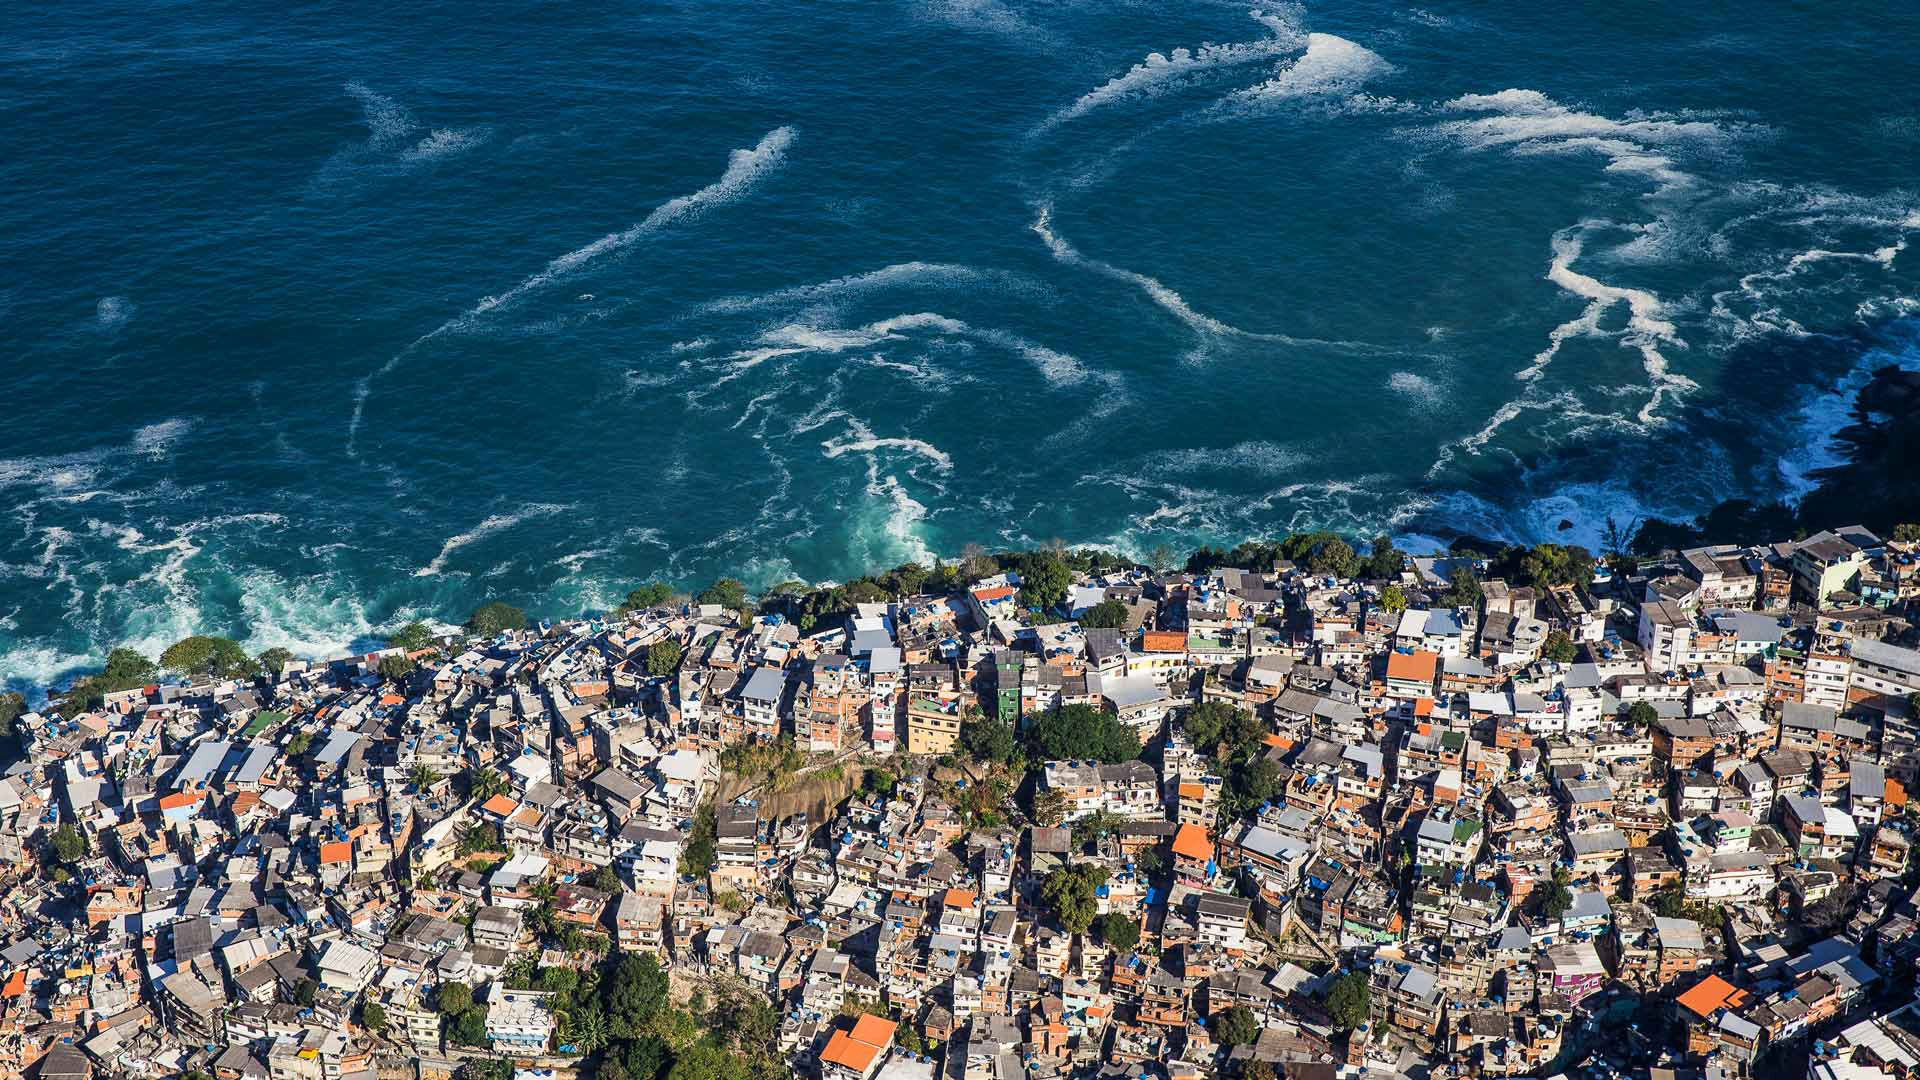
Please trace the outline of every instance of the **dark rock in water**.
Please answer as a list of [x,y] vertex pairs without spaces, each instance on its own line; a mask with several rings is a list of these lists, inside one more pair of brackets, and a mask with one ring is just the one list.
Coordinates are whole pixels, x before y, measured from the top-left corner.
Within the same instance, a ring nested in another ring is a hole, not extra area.
[[1804,523],[1813,528],[1858,522],[1883,533],[1898,524],[1920,520],[1920,372],[1890,365],[1877,370],[1872,380],[1856,395],[1855,423],[1836,433],[1836,441],[1846,449],[1847,461],[1817,474],[1821,486],[1804,499],[1800,508]]
[[1564,532],[1574,527],[1574,523],[1569,519],[1562,518],[1557,526],[1557,529]]

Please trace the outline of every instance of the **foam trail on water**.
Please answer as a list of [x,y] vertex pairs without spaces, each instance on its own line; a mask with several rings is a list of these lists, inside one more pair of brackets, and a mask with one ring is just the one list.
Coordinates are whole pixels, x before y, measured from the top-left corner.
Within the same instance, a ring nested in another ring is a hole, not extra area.
[[449,559],[455,552],[488,536],[534,518],[564,512],[568,507],[552,504],[531,504],[511,513],[490,515],[472,529],[449,538],[443,544],[439,552],[428,565],[414,572],[414,577],[434,577],[444,573]]
[[767,133],[753,149],[733,150],[727,168],[718,181],[689,195],[680,196],[663,203],[639,223],[552,260],[545,268],[500,295],[484,297],[464,319],[508,305],[527,293],[544,286],[605,255],[623,250],[643,237],[666,226],[737,198],[781,164],[794,136],[794,129],[784,126]]
[[876,437],[870,436],[846,441],[829,440],[822,443],[824,457],[837,458],[847,453],[868,453],[883,449],[899,449],[920,455],[930,461],[941,473],[951,473],[953,465],[950,455],[929,443],[919,439],[900,437]]
[[[1155,278],[1084,255],[1056,232],[1051,225],[1052,204],[1040,203],[1031,229],[1041,238],[1055,259],[1065,264],[1082,268],[1138,288],[1154,302],[1203,338],[1232,338],[1288,344],[1364,350],[1369,347],[1355,343],[1298,338],[1287,335],[1248,331],[1231,325],[1195,309],[1176,291]],[[1190,360],[1205,356],[1205,345],[1187,355]]]
[[1074,357],[1035,343],[1004,330],[975,327],[959,320],[929,312],[898,315],[853,329],[791,324],[766,331],[756,340],[759,347],[736,352],[724,357],[731,369],[714,382],[719,385],[732,380],[768,360],[783,356],[807,353],[837,353],[900,339],[906,331],[920,330],[983,341],[1023,356],[1054,386],[1068,386],[1085,381],[1091,376],[1083,363]]
[[984,271],[963,265],[914,261],[890,265],[874,271],[837,278],[813,284],[788,287],[760,294],[724,297],[705,303],[697,310],[701,313],[738,313],[766,307],[819,301],[850,293],[856,294],[875,289],[923,284],[963,286],[987,283],[1009,285],[1022,281],[1018,275],[1000,271]]
[[1233,93],[1221,104],[1228,109],[1243,109],[1296,99],[1351,93],[1369,80],[1392,70],[1392,65],[1371,50],[1340,36],[1317,32],[1308,35],[1306,50],[1297,60],[1264,82]]
[[1639,349],[1652,392],[1639,414],[1640,423],[1650,423],[1663,396],[1697,387],[1693,380],[1670,372],[1665,355],[1659,350],[1662,344],[1681,349],[1686,347],[1673,323],[1666,318],[1664,305],[1652,292],[1608,284],[1574,270],[1572,265],[1582,252],[1582,234],[1593,223],[1585,223],[1557,233],[1553,242],[1553,257],[1547,277],[1552,283],[1603,308],[1624,303],[1629,311],[1628,328],[1621,338],[1622,345]]
[[368,147],[378,150],[392,149],[419,127],[410,111],[390,98],[376,92],[357,79],[344,84],[344,91],[361,104],[364,120],[369,132]]
[[1139,63],[1046,118],[1029,132],[1029,139],[1038,137],[1114,102],[1162,94],[1199,72],[1268,59],[1298,50],[1303,40],[1299,29],[1290,18],[1256,9],[1248,15],[1268,27],[1273,36],[1260,41],[1222,45],[1206,44],[1194,50],[1176,48],[1168,55],[1151,52]]
[[356,385],[347,441],[348,455],[356,456],[356,438],[374,382],[392,372],[403,360],[422,345],[443,334],[469,325],[472,321],[576,271],[599,258],[622,252],[647,235],[740,197],[780,165],[796,134],[792,126],[783,126],[766,133],[752,149],[734,149],[722,177],[698,191],[668,200],[639,222],[625,230],[611,234],[550,261],[545,267],[501,294],[486,296],[471,309],[417,339]]

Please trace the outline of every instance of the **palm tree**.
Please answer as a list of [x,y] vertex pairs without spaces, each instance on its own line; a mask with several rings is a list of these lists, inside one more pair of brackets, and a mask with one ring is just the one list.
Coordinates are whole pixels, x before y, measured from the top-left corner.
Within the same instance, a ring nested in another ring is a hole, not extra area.
[[415,765],[409,776],[409,782],[417,791],[423,791],[433,786],[440,778],[439,774],[425,764]]
[[468,776],[469,795],[474,800],[483,801],[495,795],[507,793],[508,787],[504,779],[496,772],[489,768],[469,769]]

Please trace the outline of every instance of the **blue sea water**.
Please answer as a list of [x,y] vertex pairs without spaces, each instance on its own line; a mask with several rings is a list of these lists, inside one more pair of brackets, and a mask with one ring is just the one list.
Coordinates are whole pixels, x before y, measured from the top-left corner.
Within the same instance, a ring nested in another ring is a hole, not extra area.
[[150,652],[192,631],[325,655],[409,618],[455,620],[489,597],[559,616],[608,605],[641,580],[824,580],[982,545],[1095,544],[1136,552],[1327,526],[1359,534],[1598,541],[1607,519],[1690,515],[1728,496],[1794,497],[1835,453],[1823,439],[1872,365],[1907,362],[1920,230],[1920,8],[1910,3],[1169,3],[1138,0],[804,0],[794,3],[288,5],[106,2],[0,13],[0,296],[8,405],[0,449],[0,676],[45,687],[125,642]]

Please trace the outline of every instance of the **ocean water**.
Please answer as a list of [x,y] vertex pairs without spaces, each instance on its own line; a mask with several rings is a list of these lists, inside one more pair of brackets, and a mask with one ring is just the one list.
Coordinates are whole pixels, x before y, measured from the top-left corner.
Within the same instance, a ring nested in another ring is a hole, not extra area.
[[1608,519],[1690,515],[1727,496],[1795,497],[1833,453],[1822,439],[1871,365],[1910,362],[1920,223],[1920,7],[1910,4],[1149,3],[1142,0],[822,0],[624,5],[103,3],[0,13],[0,300],[7,410],[0,443],[0,677],[41,688],[128,642],[149,651],[196,630],[325,655],[409,618],[455,621],[489,597],[559,616],[607,605],[638,581],[830,579],[981,545],[1096,544],[1136,552],[1318,527],[1421,538],[1454,533],[1597,543]]

